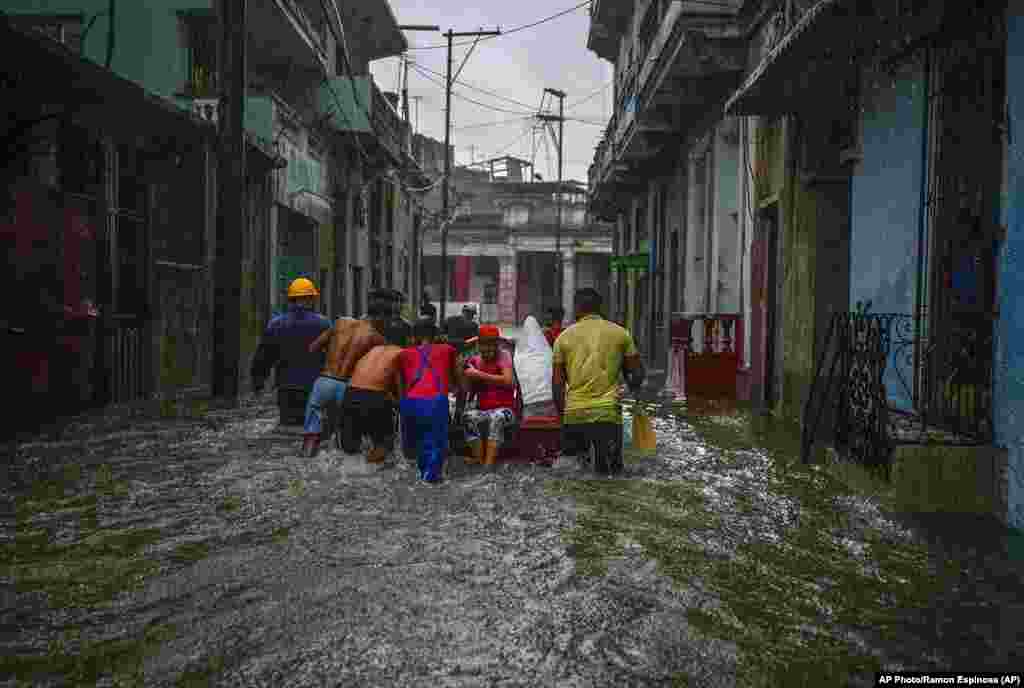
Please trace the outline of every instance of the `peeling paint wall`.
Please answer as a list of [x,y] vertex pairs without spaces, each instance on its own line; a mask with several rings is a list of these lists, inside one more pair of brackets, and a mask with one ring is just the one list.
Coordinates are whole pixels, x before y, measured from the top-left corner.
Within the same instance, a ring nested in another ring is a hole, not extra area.
[[1000,315],[997,332],[994,402],[996,443],[1008,450],[1008,522],[1015,528],[1024,529],[1024,333],[1024,260],[1024,206],[1020,203],[1024,195],[1024,140],[1018,132],[1024,131],[1024,10],[1024,3],[1017,2],[1008,18],[1007,74],[1009,126],[1014,135],[1008,144],[1006,164],[1006,202],[1003,209],[1007,236],[1000,248],[998,301]]
[[783,194],[792,200],[791,211],[781,228],[783,262],[782,277],[782,304],[781,314],[783,339],[781,381],[782,385],[780,411],[782,415],[797,420],[802,412],[803,395],[808,388],[812,379],[815,363],[813,355],[816,332],[814,323],[816,278],[818,270],[815,233],[817,209],[816,199],[803,184],[787,175]]

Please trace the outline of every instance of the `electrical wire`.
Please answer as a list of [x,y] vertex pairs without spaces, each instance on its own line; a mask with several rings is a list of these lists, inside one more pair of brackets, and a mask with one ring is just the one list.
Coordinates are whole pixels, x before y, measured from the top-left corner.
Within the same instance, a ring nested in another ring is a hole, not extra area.
[[[532,109],[532,105],[515,99],[504,96],[493,91],[488,90],[469,83],[465,81],[453,79],[453,85],[457,83],[462,86],[517,105]],[[422,69],[427,71],[441,78],[444,78],[444,74],[411,60],[411,64],[417,65]]]
[[[520,111],[515,111],[495,106],[472,99],[457,92],[453,88],[452,95],[466,101],[491,110],[508,114],[521,115],[528,115],[532,117],[533,113],[527,113]],[[425,72],[421,70],[416,63],[412,63],[413,70],[417,72],[421,77],[441,88],[445,88],[444,84],[439,82]]]
[[461,72],[467,63],[469,58],[481,39],[482,35],[477,35],[469,49],[463,57],[462,61],[451,80],[452,83],[456,83]]
[[[583,7],[590,5],[593,0],[586,0],[586,1],[555,14],[525,25],[518,26],[503,32],[499,35],[482,37],[482,40],[489,40],[521,31],[530,28],[534,27],[578,10]],[[418,50],[439,49],[448,48],[447,44],[410,47],[409,50]],[[463,42],[451,44],[455,47],[463,45],[469,45],[473,41],[463,41]]]
[[531,133],[532,128],[527,128],[513,141],[498,151],[489,156],[485,156],[484,161],[491,160],[499,157],[519,143]]
[[587,120],[581,118],[565,117],[566,121],[573,121],[600,127],[605,127],[609,124],[606,122],[599,122]]
[[606,83],[596,90],[579,100],[572,102],[564,108],[568,110],[588,102],[608,89],[614,82],[613,80]]
[[500,120],[493,122],[481,122],[453,127],[452,128],[453,131],[460,130],[498,126],[515,122],[519,122],[533,119],[534,115],[524,115],[524,116]]

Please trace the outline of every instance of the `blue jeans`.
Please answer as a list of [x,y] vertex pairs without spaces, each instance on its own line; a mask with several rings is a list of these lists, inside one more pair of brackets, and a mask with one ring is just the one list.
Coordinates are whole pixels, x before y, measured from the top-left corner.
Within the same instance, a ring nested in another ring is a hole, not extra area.
[[448,441],[449,408],[447,396],[440,396],[433,398],[424,399],[416,398],[404,398],[400,403],[405,440],[415,446],[419,476],[423,481],[434,482],[441,480],[444,461],[447,455]]
[[344,399],[348,386],[348,382],[329,377],[320,376],[315,381],[307,402],[305,415],[304,430],[305,434],[318,434],[322,433],[323,408],[327,403],[335,402],[340,406]]

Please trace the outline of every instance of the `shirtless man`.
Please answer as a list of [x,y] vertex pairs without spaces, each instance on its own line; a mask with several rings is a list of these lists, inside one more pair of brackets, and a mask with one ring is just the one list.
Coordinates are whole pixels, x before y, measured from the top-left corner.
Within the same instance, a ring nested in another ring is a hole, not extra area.
[[395,427],[395,406],[402,393],[402,381],[399,364],[400,357],[406,338],[401,321],[390,323],[384,332],[387,344],[375,346],[358,361],[352,373],[344,405],[344,414],[347,422],[357,436],[370,436],[373,446],[367,456],[367,462],[377,464],[383,462],[394,441]]
[[360,358],[374,347],[387,343],[382,334],[387,322],[388,310],[379,304],[372,304],[367,320],[339,319],[333,328],[325,331],[308,346],[311,353],[327,347],[325,367],[315,382],[307,403],[304,427],[303,455],[309,457],[316,456],[321,439],[323,408],[328,403],[333,402],[339,405],[343,403],[350,378]]

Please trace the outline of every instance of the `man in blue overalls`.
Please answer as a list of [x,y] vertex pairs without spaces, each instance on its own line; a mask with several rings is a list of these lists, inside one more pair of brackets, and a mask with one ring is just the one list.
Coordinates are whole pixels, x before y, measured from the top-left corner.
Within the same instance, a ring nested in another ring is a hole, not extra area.
[[420,479],[426,482],[438,482],[442,479],[444,462],[448,449],[449,395],[450,382],[462,380],[455,349],[451,345],[434,343],[437,331],[435,323],[430,318],[420,318],[413,328],[414,347],[406,348],[400,356],[400,367],[405,387],[405,397],[399,402],[403,428],[403,445],[415,448]]
[[[305,388],[307,397],[323,365],[323,354],[319,352],[311,353],[307,347],[323,332],[331,327],[330,320],[315,311],[319,293],[312,281],[305,278],[298,278],[291,283],[288,290],[288,311],[271,319],[265,331],[251,366],[252,387],[255,394],[260,394],[271,370],[276,369],[276,380],[278,388],[278,403],[281,408],[282,422],[288,417],[286,406],[287,398],[282,388]],[[299,413],[305,408],[296,406]]]

